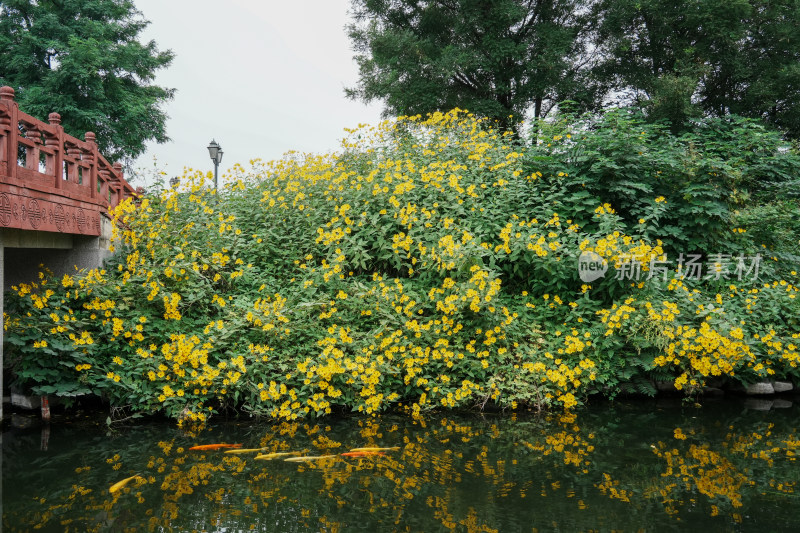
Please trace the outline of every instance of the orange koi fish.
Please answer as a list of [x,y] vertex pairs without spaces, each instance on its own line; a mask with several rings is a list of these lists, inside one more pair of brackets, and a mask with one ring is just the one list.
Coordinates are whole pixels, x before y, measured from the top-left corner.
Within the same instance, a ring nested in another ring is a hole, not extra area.
[[142,477],[137,474],[136,475],[126,478],[112,485],[109,489],[109,493],[113,493],[123,488],[131,481],[137,478]]
[[222,443],[218,444],[199,445],[188,448],[188,450],[198,451],[215,450],[226,448],[240,448],[244,445],[240,444],[227,444]]
[[362,457],[380,455],[385,455],[385,451],[378,451],[376,450],[368,451],[353,451],[341,453],[340,455],[350,457]]
[[351,452],[365,452],[392,451],[396,451],[400,449],[399,445],[394,447],[372,447],[354,448],[349,451]]

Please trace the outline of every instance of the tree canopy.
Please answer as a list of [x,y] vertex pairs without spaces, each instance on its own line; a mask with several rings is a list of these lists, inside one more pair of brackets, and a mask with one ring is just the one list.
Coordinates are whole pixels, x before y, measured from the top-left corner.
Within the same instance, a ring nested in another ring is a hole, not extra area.
[[800,0],[352,0],[353,23],[348,27],[360,73],[359,84],[346,92],[351,98],[385,101],[387,114],[415,114],[460,107],[505,123],[508,115],[541,117],[558,101],[575,100],[579,109],[596,109],[613,104],[633,105],[644,110],[652,121],[668,120],[677,131],[695,117],[737,114],[767,121],[794,137],[800,136]]
[[167,116],[160,106],[173,97],[174,90],[152,84],[156,71],[169,65],[174,57],[171,51],[159,51],[154,41],[143,43],[137,39],[148,23],[130,0],[0,0],[0,84],[12,86],[16,90],[17,100],[24,111],[43,120],[53,111],[60,113],[65,132],[81,138],[86,131],[95,131],[100,150],[108,159],[129,162],[144,151],[146,141],[164,142],[168,140],[165,127]]
[[582,77],[585,72],[577,58],[584,58],[585,31],[586,25],[580,15],[580,2],[575,0],[500,0],[489,2],[478,0],[405,1],[401,0],[353,0],[354,22],[348,27],[360,73],[359,86],[347,90],[348,96],[369,101],[382,98],[386,103],[386,114],[410,115],[460,107],[495,119],[504,127],[511,127],[510,114],[519,120],[530,108],[535,116],[542,116],[560,99],[590,100],[594,98]]
[[599,21],[598,44],[601,60],[595,68],[598,77],[604,78],[607,85],[630,93],[634,102],[641,103],[657,118],[666,118],[676,125],[699,113],[714,116],[734,114],[762,119],[779,127],[794,137],[800,136],[800,1],[794,0],[601,0],[596,17]]

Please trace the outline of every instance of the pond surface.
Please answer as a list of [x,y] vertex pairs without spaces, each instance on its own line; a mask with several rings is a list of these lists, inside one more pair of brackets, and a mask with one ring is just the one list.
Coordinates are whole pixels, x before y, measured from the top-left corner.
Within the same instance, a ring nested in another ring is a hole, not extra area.
[[[780,409],[760,410],[769,404],[730,398],[724,401],[704,401],[702,407],[677,400],[596,405],[568,414],[533,415],[529,414],[430,415],[421,420],[389,415],[372,418],[340,418],[296,423],[218,422],[201,431],[184,431],[168,423],[150,423],[109,432],[102,423],[54,421],[47,435],[39,428],[9,428],[2,436],[2,524],[4,532],[31,531],[225,531],[431,532],[632,531],[794,531],[800,517],[798,407],[779,400]],[[227,453],[223,450],[189,451],[192,445],[235,442],[246,448],[264,448],[260,453],[297,452],[286,457],[334,455],[327,458],[301,462],[255,458],[259,452]],[[343,457],[342,453],[358,447],[394,448],[381,454]],[[109,493],[113,484],[135,475],[124,487]]]

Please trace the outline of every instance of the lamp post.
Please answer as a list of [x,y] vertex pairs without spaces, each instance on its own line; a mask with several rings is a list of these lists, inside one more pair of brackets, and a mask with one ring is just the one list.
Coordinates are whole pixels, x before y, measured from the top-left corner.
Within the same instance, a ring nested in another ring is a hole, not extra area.
[[214,162],[214,183],[215,193],[217,192],[218,182],[218,167],[221,162],[223,154],[221,147],[213,138],[208,147],[207,146],[211,160]]

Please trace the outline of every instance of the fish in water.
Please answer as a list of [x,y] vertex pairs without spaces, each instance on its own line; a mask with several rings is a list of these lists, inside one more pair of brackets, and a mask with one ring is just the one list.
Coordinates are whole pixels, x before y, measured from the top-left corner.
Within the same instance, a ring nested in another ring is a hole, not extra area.
[[397,446],[395,447],[374,447],[354,448],[349,451],[351,452],[374,452],[393,451],[397,451],[401,447]]
[[275,453],[261,454],[257,455],[254,459],[265,460],[270,460],[283,457],[290,455],[296,455],[302,452],[273,452]]
[[239,454],[250,453],[261,452],[265,450],[266,450],[266,448],[262,448],[248,449],[240,448],[242,449],[233,449],[225,451],[224,453],[229,454]]
[[142,477],[137,474],[136,475],[126,478],[112,485],[109,489],[109,493],[113,493],[125,487],[128,483],[137,478]]
[[313,461],[332,458],[336,458],[336,455],[323,455],[321,456],[313,456],[291,457],[283,460],[285,461],[290,462],[304,462]]
[[387,452],[376,450],[366,450],[362,451],[353,451],[341,453],[342,456],[353,457],[363,457],[379,455],[385,455]]
[[216,450],[224,448],[240,448],[244,445],[240,444],[227,444],[221,443],[219,444],[213,444],[199,445],[188,448],[188,450],[199,451],[212,450]]

